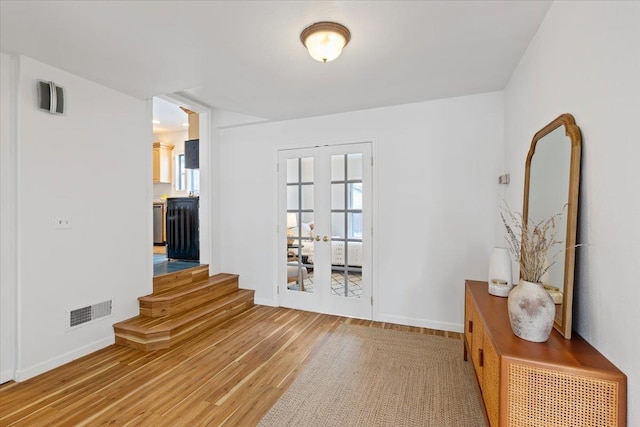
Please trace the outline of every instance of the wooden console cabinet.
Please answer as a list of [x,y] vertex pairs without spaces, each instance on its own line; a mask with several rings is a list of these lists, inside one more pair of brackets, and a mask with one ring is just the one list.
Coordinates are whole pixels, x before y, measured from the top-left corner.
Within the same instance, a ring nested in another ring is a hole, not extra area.
[[470,354],[481,392],[490,426],[581,426],[626,426],[626,376],[580,336],[574,333],[572,340],[565,340],[555,329],[546,343],[533,343],[516,337],[510,327],[507,309],[507,299],[488,294],[487,283],[467,280],[465,288],[465,337],[464,360]]

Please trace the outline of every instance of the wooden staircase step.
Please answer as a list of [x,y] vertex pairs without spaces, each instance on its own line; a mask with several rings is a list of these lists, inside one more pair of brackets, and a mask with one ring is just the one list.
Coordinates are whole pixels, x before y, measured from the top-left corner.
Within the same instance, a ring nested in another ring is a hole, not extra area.
[[207,279],[209,276],[209,267],[206,263],[199,265],[195,265],[194,267],[154,277],[153,280],[153,290],[154,294],[179,286],[201,281]]
[[235,291],[238,289],[238,275],[232,274],[222,273],[207,278],[203,280],[170,288],[145,296],[138,298],[140,307],[140,315],[152,317],[164,317],[180,313]]
[[166,317],[156,318],[141,315],[118,323],[114,325],[116,343],[145,351],[152,351],[169,347],[186,340],[204,330],[221,323],[238,314],[248,309],[254,305],[254,290],[237,289],[237,291],[224,295],[214,300],[192,308],[186,311]]

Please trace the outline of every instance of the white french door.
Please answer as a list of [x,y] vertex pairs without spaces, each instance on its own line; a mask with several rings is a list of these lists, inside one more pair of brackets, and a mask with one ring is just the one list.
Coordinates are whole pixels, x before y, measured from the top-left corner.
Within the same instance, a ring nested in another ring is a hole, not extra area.
[[371,208],[372,204],[371,143],[360,143],[299,149],[283,150],[279,152],[279,296],[280,305],[305,310],[368,319],[372,318],[372,290],[371,275],[372,245]]

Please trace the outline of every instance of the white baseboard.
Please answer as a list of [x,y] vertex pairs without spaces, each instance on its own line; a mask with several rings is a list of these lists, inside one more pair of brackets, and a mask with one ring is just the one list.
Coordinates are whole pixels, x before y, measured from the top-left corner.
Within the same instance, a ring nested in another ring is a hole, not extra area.
[[464,332],[464,325],[462,324],[447,322],[436,321],[425,319],[420,319],[401,316],[388,315],[384,314],[379,314],[378,318],[373,320],[377,321],[418,327],[462,333]]
[[1,371],[0,372],[0,384],[10,381],[14,379],[14,371],[9,369]]
[[15,375],[15,380],[19,382],[26,380],[63,365],[67,363],[89,354],[115,343],[115,339],[114,335],[110,336],[94,342],[88,345],[51,359],[33,366],[24,369],[16,370]]
[[[461,323],[457,323],[436,321],[425,319],[420,319],[408,317],[381,314],[373,320],[383,322],[411,326],[454,332],[463,333],[464,331],[464,325]],[[256,305],[262,305],[266,306],[277,307],[272,298],[255,298],[254,301]]]

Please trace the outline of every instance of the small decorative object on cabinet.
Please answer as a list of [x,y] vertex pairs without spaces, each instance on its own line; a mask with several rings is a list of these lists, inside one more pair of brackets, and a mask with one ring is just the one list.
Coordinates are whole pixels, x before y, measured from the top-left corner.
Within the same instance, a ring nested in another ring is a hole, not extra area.
[[171,183],[172,175],[172,151],[174,147],[173,145],[162,142],[153,142],[153,183]]
[[535,343],[522,340],[512,334],[508,325],[507,300],[490,296],[486,291],[487,282],[466,280],[465,289],[464,360],[470,353],[472,363],[480,388],[490,426],[598,426],[626,426],[627,377],[588,343],[577,334],[567,341],[557,330],[553,330],[547,342]]
[[503,297],[507,297],[512,288],[512,279],[511,260],[509,256],[508,249],[504,248],[496,247],[491,254],[488,281],[489,285],[488,292],[493,295]]
[[[542,280],[545,275],[555,263],[555,258],[565,249],[562,241],[557,238],[557,224],[561,222],[563,211],[538,222],[531,221],[527,222],[523,216],[512,212],[507,206],[500,216],[506,229],[509,248],[520,265],[520,283],[508,296],[509,317],[514,334],[520,338],[535,342],[542,342],[546,341],[553,327],[556,309],[554,301],[542,284]],[[554,246],[559,246],[555,254],[550,253]],[[550,255],[552,262],[548,261]]]
[[553,326],[555,314],[555,304],[553,300],[541,283],[535,283],[523,280],[517,285],[508,296],[508,308],[510,324],[515,335],[523,339],[534,342],[545,342],[549,337]]

